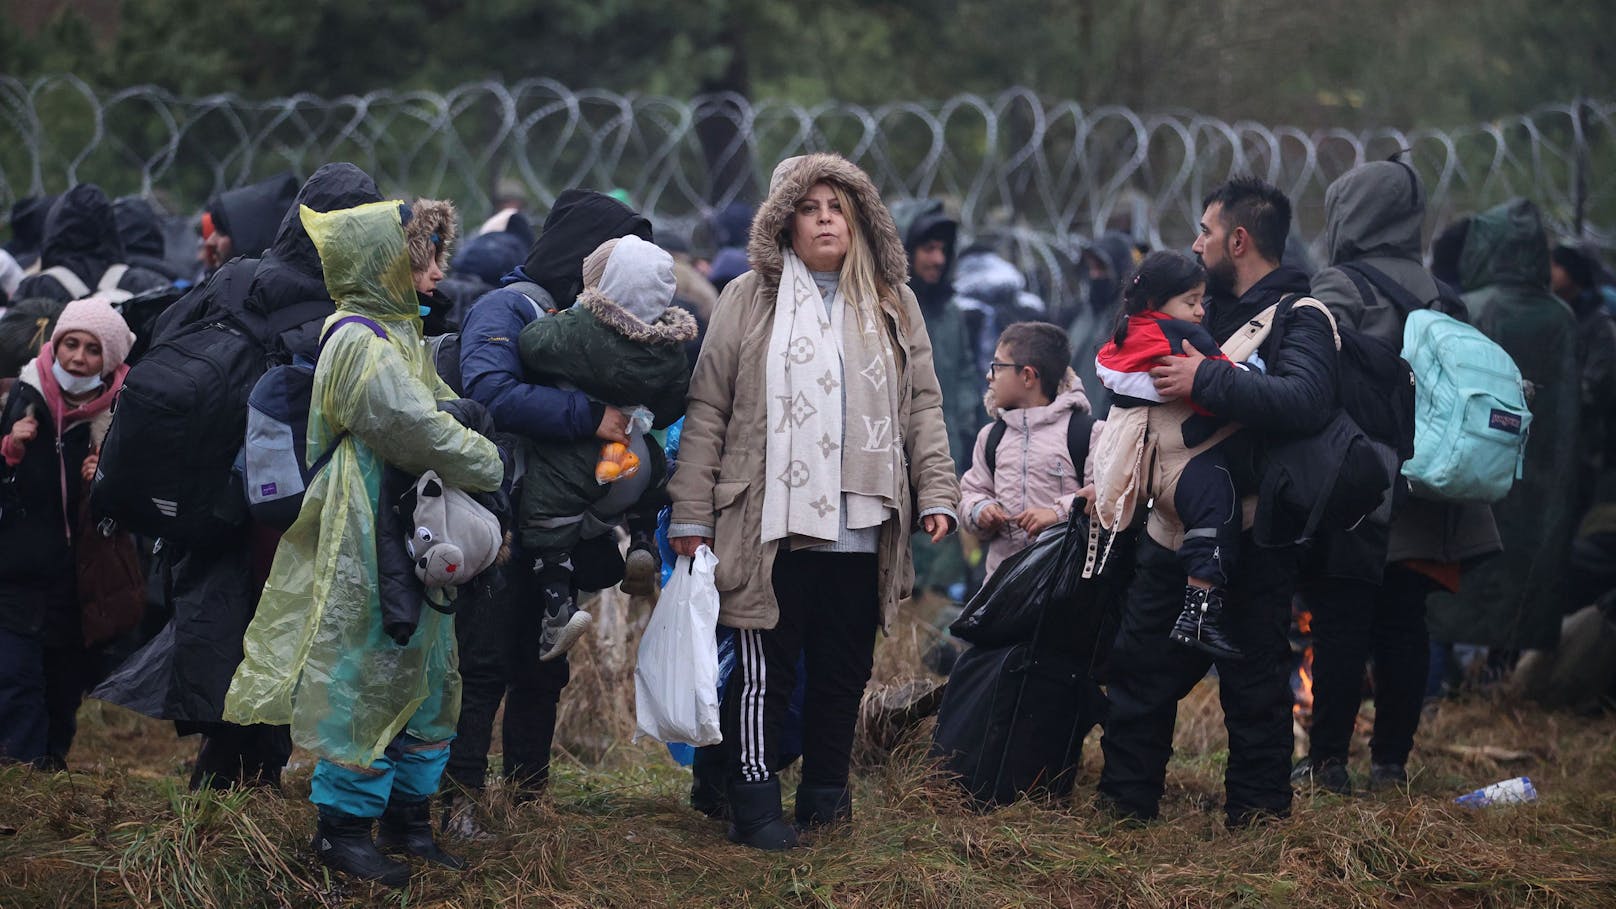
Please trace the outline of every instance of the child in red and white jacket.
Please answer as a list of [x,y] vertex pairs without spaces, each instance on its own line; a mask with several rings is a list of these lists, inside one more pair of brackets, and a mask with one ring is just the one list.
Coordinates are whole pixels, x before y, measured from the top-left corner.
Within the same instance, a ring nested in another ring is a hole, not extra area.
[[[1124,288],[1123,305],[1113,337],[1101,348],[1095,361],[1100,382],[1113,392],[1113,408],[1096,447],[1096,518],[1108,529],[1119,530],[1131,523],[1137,506],[1148,500],[1175,513],[1184,530],[1177,555],[1187,575],[1184,607],[1171,634],[1173,640],[1218,657],[1238,658],[1241,654],[1226,634],[1222,622],[1223,591],[1229,582],[1237,556],[1242,523],[1240,496],[1231,469],[1231,450],[1238,429],[1194,404],[1166,399],[1157,392],[1149,372],[1164,357],[1183,356],[1189,346],[1210,360],[1261,371],[1261,359],[1233,364],[1202,324],[1206,274],[1199,262],[1178,252],[1160,251],[1146,256]],[[1145,408],[1183,404],[1159,414],[1167,420],[1155,420]]]

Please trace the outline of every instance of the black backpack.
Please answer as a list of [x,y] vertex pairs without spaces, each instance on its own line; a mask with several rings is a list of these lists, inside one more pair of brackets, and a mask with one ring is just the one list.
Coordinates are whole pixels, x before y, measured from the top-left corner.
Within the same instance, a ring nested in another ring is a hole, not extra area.
[[[1067,429],[1067,445],[1080,485],[1090,443],[1090,436],[1095,420],[1092,414],[1073,412],[1069,418]],[[999,417],[994,423],[985,442],[984,462],[990,477],[996,473],[997,449],[1008,429],[1007,423]]]
[[[1319,530],[1350,530],[1373,514],[1389,514],[1391,492],[1398,481],[1400,465],[1412,451],[1413,381],[1411,370],[1388,345],[1353,329],[1337,326],[1342,345],[1338,358],[1337,409],[1323,429],[1309,436],[1271,439],[1265,448],[1253,537],[1260,546],[1281,546],[1312,541]],[[1293,294],[1280,301],[1266,346],[1276,352],[1283,340],[1287,313],[1301,297]]]
[[212,317],[170,331],[131,368],[116,399],[91,490],[91,506],[96,518],[111,518],[131,532],[190,545],[207,545],[247,520],[247,506],[233,468],[245,434],[248,395],[266,369],[268,342],[278,334],[331,310],[330,302],[316,301],[279,310],[261,326],[250,327],[237,315],[249,292],[257,260],[238,259],[213,278],[226,283],[218,289]]

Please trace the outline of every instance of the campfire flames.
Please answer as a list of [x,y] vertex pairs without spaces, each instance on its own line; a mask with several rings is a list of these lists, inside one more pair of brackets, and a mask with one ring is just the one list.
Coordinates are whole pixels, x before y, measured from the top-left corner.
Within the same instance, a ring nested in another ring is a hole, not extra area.
[[1299,608],[1294,615],[1300,648],[1299,657],[1291,681],[1294,696],[1293,715],[1298,725],[1304,729],[1310,724],[1313,701],[1313,666],[1314,652],[1311,636],[1311,612]]

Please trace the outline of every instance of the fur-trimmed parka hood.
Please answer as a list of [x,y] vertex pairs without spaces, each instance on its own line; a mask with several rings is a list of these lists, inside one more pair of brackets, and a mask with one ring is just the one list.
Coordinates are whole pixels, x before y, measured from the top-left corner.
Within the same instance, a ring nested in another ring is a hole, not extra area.
[[784,252],[791,242],[786,234],[795,205],[813,185],[822,181],[837,184],[850,194],[858,208],[862,232],[871,244],[877,271],[882,281],[894,292],[908,282],[908,262],[902,240],[891,215],[870,178],[858,167],[839,155],[828,153],[815,153],[786,159],[777,166],[771,179],[768,197],[760,206],[752,222],[747,252],[750,266],[768,284],[777,285],[783,270]]
[[411,205],[411,221],[405,227],[406,237],[412,271],[423,272],[435,255],[439,269],[447,273],[452,248],[457,236],[457,213],[452,201],[417,198]]
[[649,323],[640,320],[595,288],[587,288],[580,294],[575,305],[588,311],[603,325],[631,341],[644,344],[681,345],[696,338],[699,330],[697,321],[691,313],[678,306],[668,306],[659,317]]

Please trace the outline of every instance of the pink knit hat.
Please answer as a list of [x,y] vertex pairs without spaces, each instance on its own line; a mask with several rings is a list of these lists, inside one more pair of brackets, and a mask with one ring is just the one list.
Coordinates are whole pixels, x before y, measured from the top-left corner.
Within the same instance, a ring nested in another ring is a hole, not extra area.
[[64,335],[73,331],[84,331],[100,339],[104,361],[103,369],[105,373],[113,372],[123,365],[136,338],[123,319],[104,295],[97,294],[67,304],[58,318],[50,340],[54,352],[55,346]]

